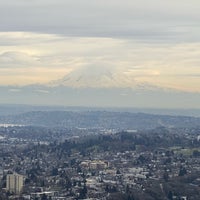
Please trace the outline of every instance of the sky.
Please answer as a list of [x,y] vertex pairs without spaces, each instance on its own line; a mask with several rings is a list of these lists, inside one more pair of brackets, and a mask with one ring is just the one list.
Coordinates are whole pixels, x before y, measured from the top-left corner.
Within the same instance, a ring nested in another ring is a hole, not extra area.
[[[200,2],[196,0],[148,0],[101,0],[39,0],[29,1],[25,0],[7,1],[0,0],[0,90],[4,91],[1,95],[0,103],[27,103],[21,99],[26,98],[25,90],[30,89],[29,93],[33,92],[35,87],[43,94],[49,94],[48,98],[32,96],[29,102],[38,104],[42,103],[72,105],[86,105],[80,102],[73,104],[73,97],[70,102],[62,100],[66,94],[59,94],[62,101],[56,100],[47,102],[50,96],[53,100],[56,91],[63,89],[63,93],[67,91],[64,87],[76,90],[87,90],[111,91],[119,89],[119,95],[127,97],[130,92],[132,101],[127,104],[127,106],[156,107],[168,107],[199,108],[200,90]],[[105,98],[97,104],[94,103],[95,97],[92,105],[105,106],[112,106],[112,96],[107,96],[105,91]],[[120,99],[115,106],[126,106],[127,102]],[[184,103],[179,104],[183,96],[189,100]],[[134,101],[136,93],[142,93],[141,97]],[[86,95],[91,96],[97,93],[81,93],[82,97]],[[13,98],[11,92],[13,92],[22,98]],[[150,95],[155,92],[154,98],[149,102]],[[154,100],[163,96],[159,102]],[[87,99],[87,107],[91,104]],[[140,104],[141,100],[145,103]]]

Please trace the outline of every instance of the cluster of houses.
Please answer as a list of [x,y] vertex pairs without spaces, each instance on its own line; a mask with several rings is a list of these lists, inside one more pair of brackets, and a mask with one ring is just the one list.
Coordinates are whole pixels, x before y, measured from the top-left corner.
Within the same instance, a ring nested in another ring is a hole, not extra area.
[[[0,143],[1,154],[0,159],[0,168],[1,188],[2,198],[15,198],[44,200],[45,199],[64,199],[68,200],[85,199],[109,199],[112,193],[120,193],[125,194],[131,190],[140,192],[144,192],[150,187],[153,182],[159,183],[159,190],[163,191],[163,183],[177,177],[188,175],[200,171],[200,157],[198,153],[194,155],[191,149],[181,147],[159,148],[154,148],[152,151],[147,149],[143,150],[142,147],[138,147],[134,150],[124,151],[93,151],[89,154],[83,154],[77,151],[73,151],[69,154],[56,148],[56,143],[54,147],[47,144],[28,144],[24,144],[23,141],[14,142]],[[180,195],[177,197],[174,193],[172,199],[178,199],[188,200],[188,195]],[[198,175],[193,182],[187,184],[193,184],[194,187],[199,187],[200,183]]]

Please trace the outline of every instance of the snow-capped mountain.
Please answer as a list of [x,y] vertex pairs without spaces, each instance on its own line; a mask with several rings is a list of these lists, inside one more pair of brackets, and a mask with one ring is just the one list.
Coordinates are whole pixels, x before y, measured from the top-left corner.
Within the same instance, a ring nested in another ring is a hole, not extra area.
[[58,80],[53,81],[49,84],[52,86],[56,86],[61,85],[76,88],[82,87],[83,88],[89,87],[90,88],[114,88],[118,87],[120,88],[124,87],[124,88],[128,87],[132,87],[136,86],[136,83],[133,77],[128,76],[124,73],[116,70],[117,71],[110,70],[109,68],[105,67],[98,67],[92,66],[94,67],[89,67],[79,68],[71,72],[62,78]]

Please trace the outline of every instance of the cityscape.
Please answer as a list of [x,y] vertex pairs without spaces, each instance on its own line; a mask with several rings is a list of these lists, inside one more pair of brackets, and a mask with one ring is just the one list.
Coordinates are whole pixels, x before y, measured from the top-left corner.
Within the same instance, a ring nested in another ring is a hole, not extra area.
[[[195,117],[175,116],[134,113],[123,113],[104,111],[77,112],[67,111],[46,111],[42,111],[44,122],[43,126],[37,126],[31,123],[31,121],[37,124],[35,116],[42,122],[36,110],[30,113],[24,113],[23,117],[28,119],[20,119],[19,115],[13,115],[13,120],[21,120],[22,124],[9,124],[11,117],[6,117],[4,123],[0,128],[0,138],[1,160],[0,168],[1,186],[0,199],[7,199],[103,199],[107,200],[113,199],[154,200],[152,199],[180,200],[199,199],[200,191],[199,187],[200,183],[200,127],[198,126],[200,119]],[[63,123],[63,126],[57,123],[57,119],[61,120],[66,119],[66,115],[70,115],[71,121],[67,124]],[[139,117],[140,121],[145,120],[146,124],[143,125],[138,123],[137,129],[132,129]],[[103,127],[101,120],[103,118],[107,122]],[[76,115],[76,124],[73,120],[72,114]],[[120,124],[126,122],[127,129]],[[62,112],[63,119],[58,118]],[[159,122],[159,126],[155,123],[155,119]],[[112,123],[113,118],[116,123]],[[44,125],[49,123],[51,126]],[[86,117],[89,122],[85,121]]]
[[0,200],[200,200],[200,11],[200,1],[196,0],[78,0],[0,0]]

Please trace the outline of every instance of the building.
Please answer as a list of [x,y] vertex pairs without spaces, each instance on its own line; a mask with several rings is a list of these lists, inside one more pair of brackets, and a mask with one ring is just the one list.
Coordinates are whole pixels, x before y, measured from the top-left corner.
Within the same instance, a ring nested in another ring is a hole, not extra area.
[[15,194],[20,194],[20,193],[22,190],[24,182],[24,177],[21,175],[14,173],[16,174],[8,174],[6,178],[6,187],[7,191],[8,191]]
[[92,160],[88,160],[81,162],[80,166],[86,169],[98,170],[102,170],[108,168],[109,166],[109,162],[101,160],[96,160],[90,161]]

